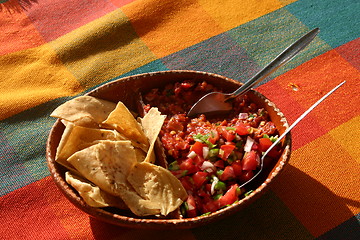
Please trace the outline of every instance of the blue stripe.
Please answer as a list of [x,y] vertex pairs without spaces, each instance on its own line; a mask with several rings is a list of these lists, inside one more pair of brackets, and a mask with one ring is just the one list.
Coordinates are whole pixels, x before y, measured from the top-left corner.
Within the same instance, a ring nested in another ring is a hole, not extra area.
[[300,0],[284,7],[288,10],[310,28],[318,27],[321,29],[320,36],[325,41],[334,48],[335,48],[357,38],[360,36],[360,22],[359,17],[360,1],[356,0],[316,0],[318,1],[310,0]]

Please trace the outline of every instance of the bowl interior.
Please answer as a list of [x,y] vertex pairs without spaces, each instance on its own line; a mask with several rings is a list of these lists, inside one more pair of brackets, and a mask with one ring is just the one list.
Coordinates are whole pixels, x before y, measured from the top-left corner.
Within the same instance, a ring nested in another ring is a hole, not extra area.
[[[66,169],[55,162],[56,149],[58,145],[65,127],[58,119],[52,128],[48,138],[47,147],[47,159],[50,172],[56,184],[67,198],[77,207],[97,219],[121,226],[141,228],[161,229],[164,228],[191,228],[215,221],[238,211],[246,206],[262,195],[264,191],[275,177],[280,173],[284,166],[289,161],[291,146],[291,137],[289,133],[282,141],[284,149],[280,158],[277,162],[273,162],[249,187],[254,190],[253,193],[241,200],[237,203],[209,215],[192,218],[176,219],[166,219],[140,218],[109,208],[94,208],[87,205],[72,187],[67,184],[64,176]],[[139,112],[139,105],[140,93],[144,93],[153,88],[159,88],[168,84],[188,79],[192,79],[198,81],[206,81],[225,92],[230,92],[239,87],[241,83],[219,75],[201,72],[189,71],[168,71],[162,72],[142,74],[119,79],[103,85],[86,94],[96,97],[114,102],[122,101],[131,111]],[[270,115],[271,120],[274,122],[280,134],[284,132],[288,127],[285,117],[275,105],[261,94],[252,90],[247,94],[258,106],[266,109]]]

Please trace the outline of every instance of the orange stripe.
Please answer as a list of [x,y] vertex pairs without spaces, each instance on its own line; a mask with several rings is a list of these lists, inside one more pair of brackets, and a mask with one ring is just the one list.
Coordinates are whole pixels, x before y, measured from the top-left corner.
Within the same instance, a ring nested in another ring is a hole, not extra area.
[[19,5],[19,1],[15,0],[12,0],[7,2],[0,5],[0,45],[0,55],[2,55],[21,50],[38,46],[45,43],[45,42],[41,35],[40,35],[31,21],[24,12],[24,9]]
[[221,0],[221,6],[219,9],[219,2],[217,1],[200,0],[199,2],[201,6],[205,9],[208,14],[213,17],[220,26],[226,31],[239,26],[245,23],[260,17],[276,10],[284,6],[280,1],[276,0],[261,0],[263,1],[255,0],[243,0],[235,5],[233,0]]
[[[286,73],[276,78],[275,80],[281,88],[286,89],[288,94],[297,102],[306,109],[319,99],[326,93],[345,79],[347,83],[341,87],[341,90],[337,91],[322,103],[312,114],[317,118],[319,123],[328,131],[359,114],[359,110],[360,96],[355,89],[359,89],[360,76],[360,72],[350,64],[334,50],[332,50],[313,59]],[[299,91],[294,91],[288,86],[292,83],[299,85]]]
[[[316,237],[340,224],[359,212],[359,207],[348,199],[360,199],[360,193],[355,186],[358,186],[360,181],[360,165],[328,134],[326,134],[292,153],[290,164],[276,182],[274,182],[273,189],[305,227]],[[337,159],[331,162],[330,159]]]
[[145,0],[138,0],[126,5],[122,8],[123,12],[128,16],[135,30],[152,52],[160,58],[193,45],[223,32],[222,28],[218,26],[214,19],[198,5],[197,1],[193,0],[177,0],[179,1],[167,0],[157,1],[157,4],[152,4]]

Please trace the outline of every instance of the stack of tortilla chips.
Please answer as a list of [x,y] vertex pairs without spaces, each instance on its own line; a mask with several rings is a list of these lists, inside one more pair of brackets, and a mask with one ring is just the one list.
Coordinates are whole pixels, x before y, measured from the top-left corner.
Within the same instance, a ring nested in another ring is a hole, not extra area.
[[57,149],[56,161],[69,170],[65,175],[67,183],[77,190],[79,194],[87,204],[93,207],[116,207],[122,209],[129,209],[138,216],[157,215],[167,215],[178,208],[187,197],[187,193],[178,179],[165,168],[155,165],[154,145],[165,118],[156,108],[152,108],[143,118],[138,121],[122,102],[115,103],[89,96],[80,96],[65,103],[54,110],[50,116],[60,118],[66,127]]

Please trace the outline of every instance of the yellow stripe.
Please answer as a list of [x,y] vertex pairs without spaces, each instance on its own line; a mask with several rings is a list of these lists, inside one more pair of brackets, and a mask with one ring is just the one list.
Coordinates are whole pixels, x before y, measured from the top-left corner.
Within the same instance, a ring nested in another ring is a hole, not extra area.
[[61,62],[57,57],[55,53],[49,45],[45,44],[38,47],[0,56],[1,67],[0,70],[0,120],[4,119],[27,109],[56,98],[65,96],[74,95],[82,91],[80,84]]
[[122,11],[118,9],[75,30],[51,42],[51,44],[59,55],[60,58],[68,68],[85,88],[91,87],[113,78],[142,66],[152,61],[157,60],[155,56],[139,38],[132,27],[127,18]]

